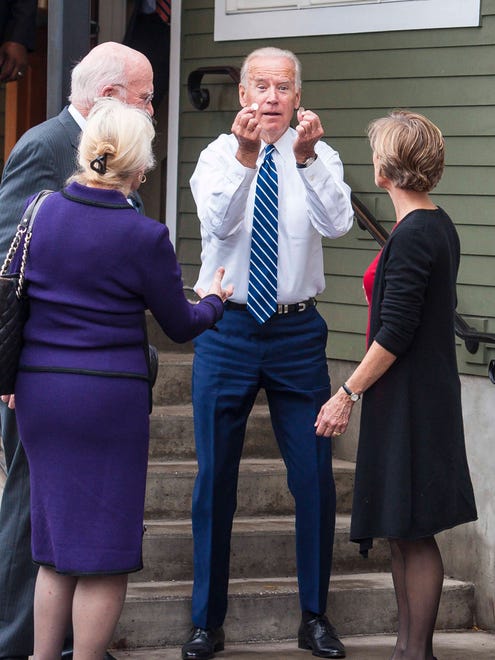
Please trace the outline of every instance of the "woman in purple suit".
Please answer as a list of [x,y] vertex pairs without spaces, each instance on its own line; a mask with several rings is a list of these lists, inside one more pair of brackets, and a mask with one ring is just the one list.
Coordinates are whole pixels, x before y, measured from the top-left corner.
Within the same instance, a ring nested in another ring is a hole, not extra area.
[[31,482],[32,549],[34,561],[40,565],[35,593],[35,659],[59,658],[66,630],[72,618],[75,658],[102,658],[112,638],[125,598],[128,573],[142,569],[142,538],[149,431],[149,388],[146,359],[145,310],[149,308],[168,337],[184,343],[213,325],[223,314],[223,302],[232,292],[221,287],[223,269],[219,268],[210,289],[198,304],[189,303],[184,296],[180,269],[165,226],[136,212],[128,200],[153,165],[152,144],[154,129],[148,114],[109,98],[96,104],[83,131],[79,151],[80,170],[63,190],[45,199],[36,219],[26,271],[31,308],[16,386],[16,407],[20,433],[29,461]]

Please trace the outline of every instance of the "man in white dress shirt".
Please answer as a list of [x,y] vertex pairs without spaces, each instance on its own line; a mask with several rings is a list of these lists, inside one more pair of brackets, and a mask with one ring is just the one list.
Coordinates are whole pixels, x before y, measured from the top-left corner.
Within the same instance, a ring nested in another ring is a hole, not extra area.
[[[202,152],[190,182],[201,225],[202,263],[196,290],[204,289],[219,264],[226,267],[226,281],[234,285],[234,294],[216,331],[207,331],[194,342],[193,393],[196,444],[199,469],[193,496],[194,574],[191,636],[182,649],[182,658],[205,660],[224,648],[223,623],[227,608],[231,526],[236,505],[237,479],[247,419],[260,387],[266,390],[273,427],[288,473],[288,483],[296,504],[296,546],[299,590],[302,618],[298,636],[299,647],[310,650],[318,657],[345,658],[345,650],[326,614],[335,521],[335,497],[330,444],[315,434],[315,420],[322,403],[328,399],[330,384],[326,360],[327,325],[316,309],[315,297],[324,290],[322,237],[337,238],[351,229],[353,216],[349,187],[343,182],[343,167],[337,153],[321,140],[324,132],[318,115],[301,107],[301,64],[292,52],[266,47],[250,53],[243,64],[238,92],[242,108],[235,118],[229,135],[221,135]],[[248,304],[253,293],[253,257],[251,250],[257,179],[268,144],[276,170],[275,178],[275,253],[274,259],[276,299],[266,321]],[[297,128],[289,127],[296,109]]]

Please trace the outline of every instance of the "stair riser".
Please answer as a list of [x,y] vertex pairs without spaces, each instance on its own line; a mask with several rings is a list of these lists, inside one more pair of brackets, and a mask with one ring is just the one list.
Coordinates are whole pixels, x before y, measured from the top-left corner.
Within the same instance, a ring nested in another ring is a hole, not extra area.
[[[295,537],[293,532],[254,534],[237,534],[232,534],[230,576],[234,578],[292,577],[296,575],[295,548]],[[160,581],[193,580],[193,565],[192,561],[193,545],[191,535],[165,534],[160,536],[145,534],[143,547],[144,569],[130,576],[132,581]],[[332,569],[333,574],[355,571],[383,571],[389,569],[389,558],[388,543],[377,541],[368,560],[364,561],[359,554],[357,546],[350,546],[348,530],[336,530]]]
[[[188,414],[161,414],[157,416],[152,415],[150,422],[151,427],[150,456],[151,460],[181,460],[194,459],[196,455],[195,450],[192,412]],[[253,414],[248,421],[243,452],[243,457],[276,458],[280,457],[280,453],[274,437],[269,415],[259,415]]]
[[[287,489],[285,472],[276,474],[271,473],[268,479],[263,473],[255,474],[251,473],[239,476],[239,486],[237,511],[240,516],[285,515],[293,513],[294,509],[293,500]],[[152,473],[148,475],[145,514],[145,518],[156,518],[181,519],[190,517],[194,476],[190,474],[165,475]]]
[[180,356],[173,360],[164,362],[161,358],[157,379],[153,391],[153,404],[157,406],[166,405],[184,404],[191,402],[191,366],[192,362],[190,356],[184,356],[184,361],[180,361]]
[[[288,515],[294,512],[293,499],[288,490],[285,469],[279,471],[267,473],[261,470],[257,472],[241,472],[239,476],[238,500],[237,515],[242,516],[255,516]],[[190,517],[192,496],[195,474],[183,471],[172,474],[150,471],[148,472],[145,513],[146,518],[186,519]],[[339,513],[349,513],[351,509],[353,479],[352,474],[345,472],[336,472],[335,477],[336,481],[338,509]]]
[[[159,360],[159,368],[156,382],[153,388],[153,402],[155,406],[167,405],[186,404],[190,403],[192,398],[191,387],[193,356],[189,354],[173,353],[168,354],[161,354]],[[260,390],[256,399],[256,404],[266,405],[267,401],[264,390]]]
[[[114,648],[131,648],[151,646],[173,646],[182,644],[189,635],[190,627],[190,598],[170,598],[166,600],[126,601],[115,637]],[[227,643],[263,640],[282,640],[296,637],[300,615],[298,596],[296,592],[278,596],[267,594],[230,598],[225,628]],[[328,611],[332,621],[341,635],[394,633],[397,629],[395,596],[393,590],[355,589],[349,592],[330,591]],[[443,630],[470,628],[473,624],[473,607],[474,591],[472,586],[463,586],[444,590],[436,628]]]

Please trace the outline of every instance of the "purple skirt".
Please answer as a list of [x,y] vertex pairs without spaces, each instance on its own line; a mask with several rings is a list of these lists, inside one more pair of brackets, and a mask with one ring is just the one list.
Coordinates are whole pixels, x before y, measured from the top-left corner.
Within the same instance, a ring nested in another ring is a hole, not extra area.
[[34,562],[54,567],[57,572],[75,575],[127,573],[142,569],[142,542],[145,492],[149,437],[148,386],[146,381],[112,377],[72,374],[21,372],[16,381],[16,410],[20,436],[29,461],[31,493],[32,553]]

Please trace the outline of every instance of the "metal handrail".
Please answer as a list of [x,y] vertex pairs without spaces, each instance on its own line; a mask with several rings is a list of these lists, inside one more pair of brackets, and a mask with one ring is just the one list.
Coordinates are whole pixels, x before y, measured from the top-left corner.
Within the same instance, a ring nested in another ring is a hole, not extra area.
[[[360,228],[369,232],[372,237],[383,247],[390,233],[385,229],[364,204],[352,192],[351,200],[356,219]],[[480,343],[484,343],[495,344],[495,333],[482,332],[471,326],[468,323],[459,313],[455,312],[455,333],[464,342],[466,349],[469,353],[474,354],[478,351]],[[491,373],[495,373],[495,366],[491,365]]]
[[240,82],[240,71],[238,67],[228,66],[210,66],[208,67],[200,67],[190,73],[188,77],[187,86],[189,100],[194,107],[199,110],[203,110],[207,108],[210,101],[210,97],[208,89],[200,87],[203,76],[207,74],[220,75],[224,74],[229,76],[236,85]]

